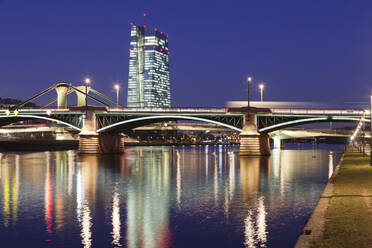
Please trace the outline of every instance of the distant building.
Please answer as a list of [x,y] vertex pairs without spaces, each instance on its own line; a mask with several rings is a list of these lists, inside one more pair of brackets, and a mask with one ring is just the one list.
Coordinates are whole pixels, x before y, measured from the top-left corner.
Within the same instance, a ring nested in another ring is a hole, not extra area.
[[170,84],[169,71],[169,63],[168,36],[156,29],[150,28],[145,25],[141,26],[132,25],[131,30],[131,36],[129,54],[129,70],[127,104],[128,107],[163,107],[167,108],[171,106]]

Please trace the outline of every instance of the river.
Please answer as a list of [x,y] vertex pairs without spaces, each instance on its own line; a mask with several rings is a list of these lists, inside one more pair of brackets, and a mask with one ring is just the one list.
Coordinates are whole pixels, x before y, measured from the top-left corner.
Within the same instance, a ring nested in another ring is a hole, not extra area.
[[329,145],[308,146],[295,144],[284,150],[272,150],[271,157],[240,158],[238,146],[128,147],[123,155],[80,156],[74,151],[22,153],[0,152],[0,247],[172,247],[293,247],[342,154],[343,146]]

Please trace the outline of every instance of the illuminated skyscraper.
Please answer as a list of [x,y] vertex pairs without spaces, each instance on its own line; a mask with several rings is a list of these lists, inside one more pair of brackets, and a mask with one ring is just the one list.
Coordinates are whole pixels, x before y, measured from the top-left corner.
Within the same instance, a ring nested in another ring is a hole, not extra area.
[[132,25],[131,30],[131,37],[129,53],[129,73],[128,86],[127,107],[170,107],[171,105],[169,71],[169,62],[168,58],[169,54],[168,45],[168,36],[156,29],[151,29],[145,25],[141,26]]

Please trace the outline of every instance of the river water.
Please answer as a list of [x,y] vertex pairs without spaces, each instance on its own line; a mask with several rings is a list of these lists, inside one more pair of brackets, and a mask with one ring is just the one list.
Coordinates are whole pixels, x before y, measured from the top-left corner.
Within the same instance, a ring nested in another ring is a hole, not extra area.
[[42,152],[32,153],[0,153],[0,247],[185,247],[293,247],[341,155],[342,146],[328,146],[306,147],[295,145],[284,150],[273,150],[271,157],[240,158],[237,146],[147,147],[127,147],[124,155],[78,156],[76,151]]

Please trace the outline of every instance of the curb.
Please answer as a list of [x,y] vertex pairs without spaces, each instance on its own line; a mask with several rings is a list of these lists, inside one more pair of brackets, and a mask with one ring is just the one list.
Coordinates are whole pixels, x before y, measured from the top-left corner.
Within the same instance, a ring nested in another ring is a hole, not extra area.
[[335,179],[338,174],[340,169],[340,165],[342,164],[344,157],[345,151],[341,157],[332,175],[329,179],[327,184],[317,203],[315,208],[305,226],[294,247],[297,248],[311,248],[314,242],[322,237],[324,231],[325,221],[325,217],[326,211],[328,207],[329,201],[333,193]]

